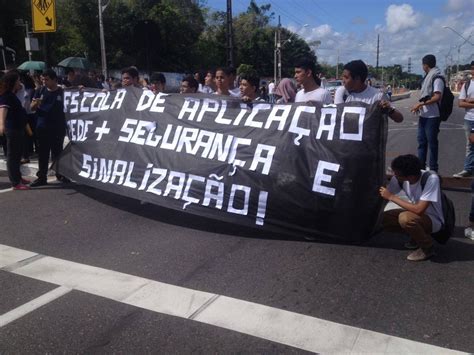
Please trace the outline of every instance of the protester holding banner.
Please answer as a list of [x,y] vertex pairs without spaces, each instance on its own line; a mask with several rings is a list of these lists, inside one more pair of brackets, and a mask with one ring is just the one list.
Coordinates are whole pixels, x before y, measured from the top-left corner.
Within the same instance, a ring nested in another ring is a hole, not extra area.
[[308,58],[301,58],[295,65],[295,72],[294,77],[298,85],[301,85],[302,89],[296,93],[295,102],[308,102],[312,101],[319,102],[323,104],[332,104],[332,98],[329,91],[320,87],[321,81],[318,75],[315,62]]
[[215,94],[229,96],[239,96],[234,94],[230,91],[232,80],[233,75],[232,77],[231,69],[227,67],[220,67],[216,69],[216,71],[215,80],[217,89],[215,93]]
[[[396,122],[403,122],[403,115],[391,105],[387,97],[384,93],[373,87],[366,84],[366,80],[368,73],[368,69],[365,63],[361,60],[355,60],[348,63],[344,66],[343,74],[342,76],[344,87],[347,93],[347,96],[343,102],[352,102],[357,101],[369,104],[373,104],[378,101],[384,112],[388,114],[389,118]],[[341,90],[337,95],[338,99],[334,103],[339,103]]]
[[183,94],[191,93],[195,93],[198,91],[198,87],[199,85],[195,78],[191,75],[188,75],[183,78],[180,88],[180,93]]
[[26,185],[30,182],[21,177],[20,165],[23,148],[23,143],[27,121],[27,117],[26,112],[22,106],[20,101],[15,94],[15,91],[19,90],[21,86],[19,75],[15,72],[11,72],[0,78],[0,136],[6,136],[7,152],[7,168],[10,182],[14,190],[27,190],[30,188]]
[[283,78],[278,85],[274,93],[276,97],[276,103],[280,104],[281,103],[291,103],[295,101],[296,93],[296,86],[292,80],[288,78]]
[[122,75],[122,86],[125,87],[130,86],[134,86],[138,88],[142,88],[139,82],[139,74],[138,70],[134,67],[128,67],[123,69],[121,73]]
[[155,94],[166,91],[165,90],[166,84],[166,79],[163,73],[153,73],[150,78],[150,88],[153,92]]
[[[63,99],[64,93],[62,88],[58,86],[57,75],[52,69],[47,69],[42,76],[44,86],[40,91],[36,93],[31,105],[32,110],[36,110],[37,118],[37,124],[36,129],[38,140],[39,151],[38,162],[39,168],[37,174],[37,179],[31,183],[30,187],[39,187],[47,184],[47,177],[50,153],[53,161],[58,158],[63,149],[63,144],[66,133],[66,126],[65,117],[63,109]],[[58,181],[69,182],[63,176],[56,174]]]
[[[414,155],[402,155],[393,160],[391,166],[394,174],[387,187],[380,187],[380,193],[381,197],[396,204],[402,208],[390,210],[384,212],[383,219],[383,228],[389,231],[402,232],[408,234],[411,238],[409,242],[405,244],[407,249],[416,249],[408,255],[407,259],[411,261],[422,261],[428,259],[434,255],[433,241],[431,234],[439,231],[444,223],[443,210],[442,210],[440,181],[437,174],[430,174],[423,188],[421,185],[422,171],[423,166],[422,162]],[[406,201],[396,195],[403,190],[410,200]]]
[[258,96],[258,92],[260,79],[255,71],[249,71],[241,74],[240,77],[240,95],[243,101],[247,102],[258,101],[263,101]]
[[201,89],[200,92],[206,94],[211,94],[215,92],[217,88],[216,89],[215,76],[215,71],[210,69],[206,72],[206,74],[204,80],[204,84]]

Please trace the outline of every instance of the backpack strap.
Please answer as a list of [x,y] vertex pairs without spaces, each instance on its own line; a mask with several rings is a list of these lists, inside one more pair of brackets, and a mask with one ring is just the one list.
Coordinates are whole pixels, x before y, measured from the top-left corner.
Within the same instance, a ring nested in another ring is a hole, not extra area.
[[427,180],[432,174],[437,174],[434,172],[430,171],[426,171],[422,174],[420,183],[422,190],[423,190],[426,184]]
[[470,84],[471,80],[469,80],[464,84],[466,99],[468,96],[468,91]]
[[[446,87],[446,82],[443,76],[438,74],[433,77],[432,84],[432,97],[434,94],[434,83],[436,79],[441,79],[443,82],[444,87]],[[436,102],[437,104],[439,112],[441,109],[441,100],[439,100]]]

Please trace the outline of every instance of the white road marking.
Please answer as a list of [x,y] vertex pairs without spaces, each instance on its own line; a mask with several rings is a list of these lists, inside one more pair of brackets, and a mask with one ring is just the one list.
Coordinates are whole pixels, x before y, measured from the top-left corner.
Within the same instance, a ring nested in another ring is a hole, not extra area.
[[[31,258],[38,254],[0,244],[0,265],[4,265],[3,270],[35,279],[59,285],[63,291],[71,289],[82,291],[152,311],[196,321],[236,331],[309,351],[328,353],[376,353],[385,354],[406,353],[429,354],[463,354],[456,351],[341,324],[301,314],[211,293],[194,290],[122,273],[47,256],[35,260]],[[33,262],[22,263],[23,258],[28,258]]]
[[61,287],[56,288],[51,291],[16,308],[0,316],[0,328],[5,326],[10,323],[45,305],[66,294],[71,291],[71,289],[63,286],[59,286]]

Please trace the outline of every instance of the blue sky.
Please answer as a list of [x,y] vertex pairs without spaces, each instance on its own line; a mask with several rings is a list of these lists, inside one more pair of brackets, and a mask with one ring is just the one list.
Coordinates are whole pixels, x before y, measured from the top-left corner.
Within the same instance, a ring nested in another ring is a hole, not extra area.
[[[361,59],[375,66],[377,33],[380,37],[380,65],[401,64],[406,71],[409,57],[411,59],[413,72],[421,73],[421,58],[426,54],[431,53],[437,56],[439,67],[444,68],[446,64],[456,64],[459,59],[462,64],[474,60],[474,46],[468,43],[450,29],[443,28],[443,26],[449,26],[474,44],[474,0],[408,0],[402,1],[376,0],[257,0],[257,5],[270,4],[275,15],[274,24],[276,24],[279,14],[283,26],[297,33],[310,43],[321,42],[319,46],[313,46],[320,62],[335,64],[339,54],[339,62],[346,62],[353,59]],[[247,9],[250,0],[232,0],[234,15]],[[207,0],[207,6],[213,9],[224,11],[226,7],[226,0]]]

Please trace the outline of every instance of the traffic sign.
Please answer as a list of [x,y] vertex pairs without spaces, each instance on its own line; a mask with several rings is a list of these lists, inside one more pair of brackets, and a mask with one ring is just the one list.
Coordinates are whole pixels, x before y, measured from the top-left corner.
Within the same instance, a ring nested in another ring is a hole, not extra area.
[[56,32],[56,21],[55,4],[55,0],[31,0],[32,8],[33,32]]

